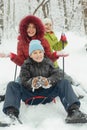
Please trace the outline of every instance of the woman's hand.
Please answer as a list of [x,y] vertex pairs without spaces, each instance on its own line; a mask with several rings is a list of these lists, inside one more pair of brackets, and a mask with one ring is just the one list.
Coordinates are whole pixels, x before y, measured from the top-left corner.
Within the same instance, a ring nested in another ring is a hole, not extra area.
[[5,58],[10,56],[10,54],[0,53],[0,58]]

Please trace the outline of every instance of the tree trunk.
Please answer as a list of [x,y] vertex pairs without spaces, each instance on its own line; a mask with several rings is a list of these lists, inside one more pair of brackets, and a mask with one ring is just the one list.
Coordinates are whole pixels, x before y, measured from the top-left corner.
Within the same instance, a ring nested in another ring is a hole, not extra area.
[[87,35],[87,0],[83,0],[82,2],[83,14],[84,24],[85,32]]

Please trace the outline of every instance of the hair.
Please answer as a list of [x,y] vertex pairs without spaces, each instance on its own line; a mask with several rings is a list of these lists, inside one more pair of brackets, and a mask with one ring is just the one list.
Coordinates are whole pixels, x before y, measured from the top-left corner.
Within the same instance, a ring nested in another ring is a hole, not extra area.
[[44,35],[45,29],[43,24],[41,20],[37,17],[33,15],[29,15],[25,17],[21,20],[21,21],[19,25],[19,31],[21,36],[24,41],[29,42],[29,38],[27,34],[27,31],[26,31],[29,24],[29,23],[33,23],[35,25],[36,29],[36,38],[41,39]]

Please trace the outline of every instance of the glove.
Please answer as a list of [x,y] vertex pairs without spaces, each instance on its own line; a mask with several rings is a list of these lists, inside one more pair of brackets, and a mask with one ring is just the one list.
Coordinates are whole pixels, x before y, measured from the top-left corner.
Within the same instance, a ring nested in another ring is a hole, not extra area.
[[69,56],[69,54],[64,52],[65,51],[57,51],[57,56],[61,57],[65,57]]
[[39,77],[33,78],[32,83],[32,88],[34,93],[34,90],[40,88],[41,87],[46,89],[47,88],[51,87],[51,85],[47,79],[47,78],[41,76],[37,76]]
[[61,36],[60,40],[63,42],[67,42],[67,39],[64,33],[62,33]]
[[32,87],[35,87],[33,88],[38,89],[40,86],[41,85],[37,82],[39,82],[39,78],[38,77],[34,77],[36,78],[33,78],[32,83]]
[[14,59],[14,58],[16,55],[17,54],[11,53],[10,54],[10,59]]
[[46,77],[40,77],[40,81],[43,89],[44,88],[47,89],[45,88],[50,88],[51,86],[51,85]]
[[49,84],[48,80],[46,79],[48,78],[42,77],[41,78],[41,84],[44,86],[48,86]]
[[37,89],[41,87],[40,78],[39,76],[34,78],[33,77],[32,84],[33,92],[36,88]]

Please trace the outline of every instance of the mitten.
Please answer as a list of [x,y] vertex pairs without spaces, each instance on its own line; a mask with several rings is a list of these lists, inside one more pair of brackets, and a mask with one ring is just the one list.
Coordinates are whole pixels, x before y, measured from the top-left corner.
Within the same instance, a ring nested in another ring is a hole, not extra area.
[[51,85],[46,77],[41,77],[41,84],[43,88],[47,88],[51,87]]
[[39,77],[35,77],[34,79],[33,77],[32,84],[33,92],[36,88],[37,89],[41,87],[40,81],[40,78]]
[[57,55],[60,57],[65,57],[69,56],[69,54],[63,51],[57,51]]
[[61,36],[60,40],[63,42],[67,42],[67,39],[64,33],[62,33]]

